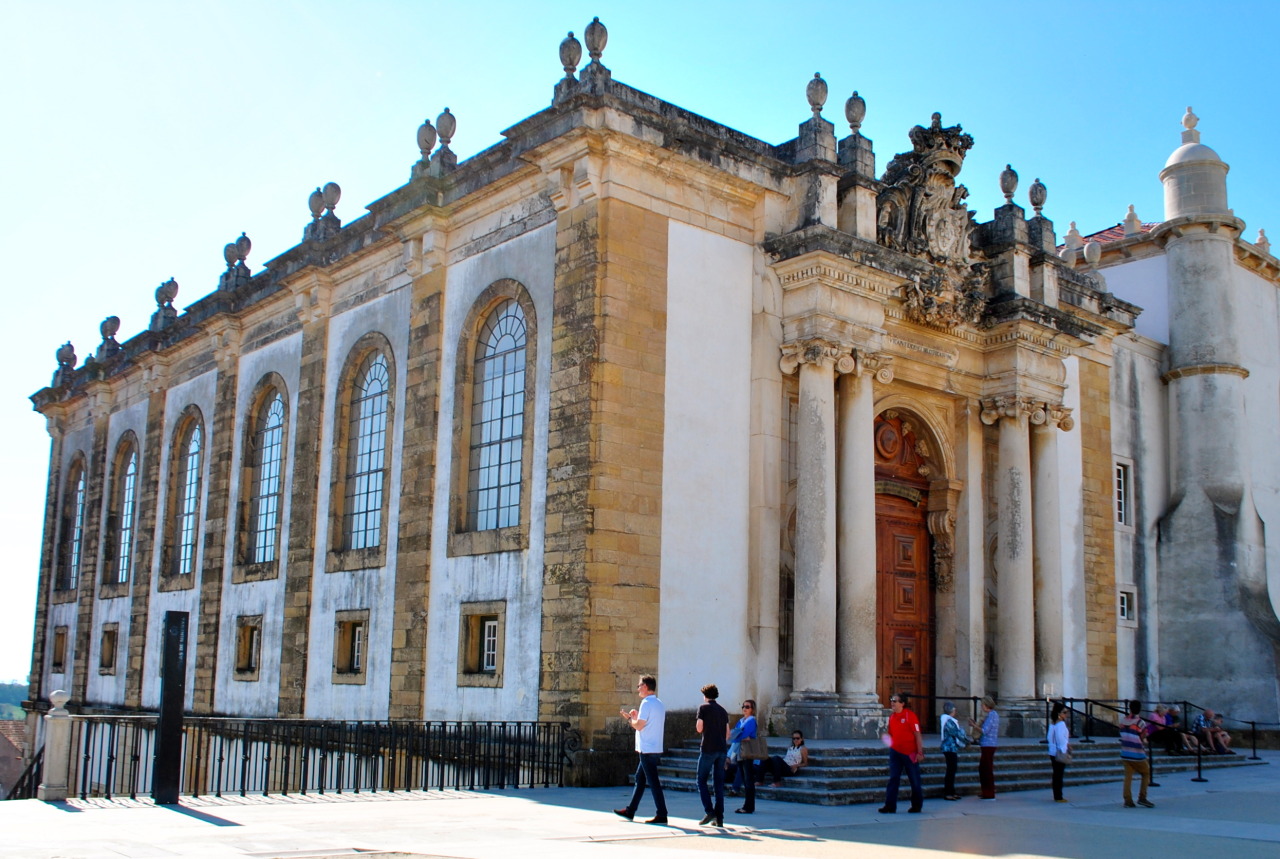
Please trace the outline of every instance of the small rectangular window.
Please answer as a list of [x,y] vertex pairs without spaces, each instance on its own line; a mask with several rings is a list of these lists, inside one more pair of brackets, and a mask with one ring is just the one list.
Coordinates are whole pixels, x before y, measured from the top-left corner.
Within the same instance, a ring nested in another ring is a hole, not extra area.
[[257,616],[242,616],[237,619],[235,679],[243,681],[258,681],[262,632],[262,615]]
[[99,673],[106,675],[115,675],[117,657],[118,635],[118,624],[112,623],[103,625],[100,640],[99,665]]
[[488,601],[473,603],[466,603],[461,606],[458,681],[460,686],[481,686],[498,687],[502,685],[502,669],[505,619],[505,601]]
[[369,611],[365,608],[360,610],[344,610],[336,613],[334,647],[334,666],[333,683],[364,684],[367,662],[369,619]]
[[1136,609],[1135,592],[1122,590],[1119,593],[1118,613],[1119,619],[1123,621],[1136,622]]
[[65,673],[65,663],[67,639],[67,627],[56,627],[54,633],[51,658],[51,673],[56,674],[61,674]]
[[1115,494],[1115,515],[1117,525],[1128,526],[1132,525],[1132,501],[1131,468],[1127,463],[1116,463],[1114,470]]

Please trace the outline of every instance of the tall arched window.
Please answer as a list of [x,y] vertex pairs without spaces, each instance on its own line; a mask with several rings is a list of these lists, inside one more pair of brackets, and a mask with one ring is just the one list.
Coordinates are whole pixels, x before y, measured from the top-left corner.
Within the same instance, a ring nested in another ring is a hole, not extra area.
[[66,514],[64,523],[62,560],[56,582],[57,589],[71,590],[78,586],[79,575],[83,545],[86,490],[85,469],[82,463],[77,463],[70,474],[64,499]]
[[251,563],[268,563],[277,560],[283,483],[282,473],[284,446],[285,416],[284,399],[278,391],[272,390],[262,400],[255,419],[251,444],[252,463],[248,531],[249,548],[248,559]]
[[192,574],[195,568],[200,519],[199,513],[203,444],[202,424],[196,418],[188,418],[179,432],[175,458],[176,478],[173,483],[175,490],[174,518],[172,523],[173,551],[172,574],[184,576]]
[[473,367],[473,387],[467,499],[467,530],[480,531],[519,525],[523,458],[526,356],[527,339],[524,313],[516,300],[506,299],[494,308],[480,329]]
[[130,580],[132,572],[132,551],[135,528],[135,512],[137,492],[138,462],[137,448],[131,438],[126,437],[118,446],[114,463],[106,535],[107,542],[103,578],[104,584],[124,584]]
[[386,473],[386,442],[390,381],[386,356],[375,350],[363,360],[355,376],[350,407],[347,440],[347,463],[344,491],[342,533],[344,550],[373,548],[380,545]]

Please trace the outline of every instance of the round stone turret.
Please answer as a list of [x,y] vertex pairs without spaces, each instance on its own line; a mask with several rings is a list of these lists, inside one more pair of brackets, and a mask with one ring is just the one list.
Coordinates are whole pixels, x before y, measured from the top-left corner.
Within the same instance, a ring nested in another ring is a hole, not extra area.
[[1199,120],[1189,106],[1183,120],[1182,145],[1172,153],[1160,175],[1164,190],[1166,220],[1192,216],[1229,215],[1226,185],[1226,176],[1229,169],[1213,149],[1200,143],[1200,134],[1196,129]]

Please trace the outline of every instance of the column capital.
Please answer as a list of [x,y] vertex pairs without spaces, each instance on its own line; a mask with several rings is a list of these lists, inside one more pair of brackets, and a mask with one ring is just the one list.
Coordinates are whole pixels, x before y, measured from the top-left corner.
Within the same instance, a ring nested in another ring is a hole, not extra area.
[[883,384],[889,384],[894,377],[893,363],[895,359],[893,355],[882,352],[875,352],[858,348],[854,348],[853,355],[856,365],[856,372],[860,375],[873,375],[877,381]]
[[782,345],[779,366],[784,375],[794,374],[802,364],[811,364],[833,369],[840,373],[850,373],[856,369],[856,363],[848,348],[832,341],[819,338],[792,341]]
[[1071,409],[1064,406],[1028,397],[1012,395],[1003,395],[981,399],[982,410],[980,416],[983,423],[988,426],[994,425],[1002,418],[1021,420],[1025,418],[1031,426],[1053,426],[1069,432],[1074,426]]

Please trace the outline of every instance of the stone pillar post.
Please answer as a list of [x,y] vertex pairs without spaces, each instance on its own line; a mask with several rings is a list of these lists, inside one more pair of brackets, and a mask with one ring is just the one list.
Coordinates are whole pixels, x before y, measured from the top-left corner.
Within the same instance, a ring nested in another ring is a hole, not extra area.
[[982,420],[987,425],[999,424],[999,443],[995,491],[997,500],[998,532],[995,559],[998,599],[997,636],[998,688],[1001,701],[1035,698],[1034,613],[1030,447],[1028,428],[1030,408],[1026,401],[1015,397],[1002,397],[983,402]]
[[68,795],[69,768],[71,759],[71,717],[65,706],[71,696],[63,690],[56,690],[49,695],[53,708],[45,715],[44,750],[41,782],[37,789],[37,799],[48,802],[65,800]]
[[857,707],[880,707],[876,691],[877,654],[876,629],[876,547],[874,444],[874,380],[891,381],[892,371],[875,357],[859,353],[856,357],[856,371],[840,377],[839,424],[840,451],[838,479],[838,566],[837,687],[842,702]]
[[794,622],[795,636],[793,701],[800,696],[833,699],[836,688],[836,450],[834,374],[839,352],[836,346],[822,341],[808,341],[784,358],[784,370],[799,368],[798,469]]
[[1036,679],[1038,691],[1043,695],[1061,696],[1064,692],[1064,656],[1062,542],[1060,522],[1060,471],[1058,461],[1058,428],[1070,430],[1073,422],[1065,408],[1051,406],[1032,411],[1032,511],[1036,654]]

